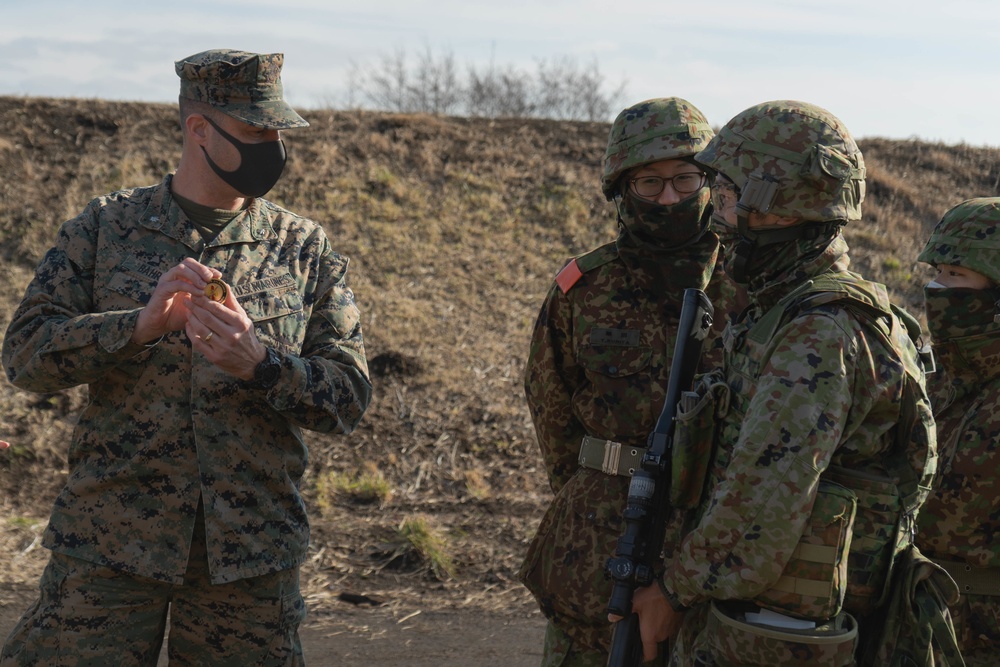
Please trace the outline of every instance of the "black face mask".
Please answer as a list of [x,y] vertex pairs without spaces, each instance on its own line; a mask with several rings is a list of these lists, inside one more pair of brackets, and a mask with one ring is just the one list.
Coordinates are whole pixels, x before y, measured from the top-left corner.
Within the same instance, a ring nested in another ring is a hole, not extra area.
[[709,220],[705,213],[709,205],[709,195],[703,189],[672,205],[663,205],[638,197],[630,191],[625,192],[618,206],[619,218],[626,231],[639,243],[666,249],[680,249],[696,243],[708,228]]
[[202,147],[208,164],[221,179],[245,197],[261,197],[272,189],[283,171],[287,157],[283,143],[280,139],[276,141],[260,143],[244,143],[235,138],[206,116],[206,119],[212,127],[237,149],[241,159],[240,166],[234,171],[225,171],[220,168]]

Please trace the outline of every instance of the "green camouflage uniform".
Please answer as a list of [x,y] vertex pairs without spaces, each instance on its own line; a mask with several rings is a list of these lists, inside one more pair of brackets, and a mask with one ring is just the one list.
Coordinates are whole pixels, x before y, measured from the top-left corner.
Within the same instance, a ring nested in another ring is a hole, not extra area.
[[[348,433],[359,421],[370,396],[358,309],[344,279],[348,261],[334,252],[320,226],[258,198],[211,243],[206,245],[169,194],[170,176],[159,186],[118,192],[96,200],[60,230],[58,243],[42,260],[4,339],[3,360],[10,382],[27,391],[50,392],[89,383],[91,400],[81,414],[69,451],[70,476],[57,500],[45,537],[46,548],[161,581],[180,583],[185,573],[199,497],[204,503],[212,582],[221,583],[291,568],[305,560],[309,528],[297,486],[306,466],[307,450],[299,429]],[[148,347],[130,342],[136,318],[163,273],[188,256],[219,270],[252,320],[259,340],[282,356],[282,380],[269,391],[254,390],[193,352],[184,332],[172,332]]]
[[1000,641],[1000,448],[1000,324],[995,319],[1000,313],[1000,198],[982,198],[966,201],[949,211],[937,226],[919,259],[924,262],[960,266],[979,272],[991,280],[994,288],[986,290],[928,288],[925,292],[927,318],[939,371],[929,377],[938,428],[941,463],[935,490],[921,510],[917,542],[924,553],[947,568],[964,592],[959,603],[951,607],[957,637],[967,664],[995,665]]
[[[621,515],[630,482],[627,475],[614,476],[577,464],[583,435],[620,442],[624,447],[643,447],[659,415],[665,395],[680,309],[678,296],[637,288],[630,272],[612,244],[575,259],[584,275],[566,294],[556,285],[549,293],[536,322],[527,365],[525,389],[546,468],[555,499],[546,512],[525,561],[525,576],[535,567],[551,569],[547,577],[563,586],[559,590],[547,591],[540,601],[544,610],[582,644],[605,650],[610,639],[606,610],[612,583],[604,577],[604,561],[612,554],[623,527]],[[686,262],[675,261],[674,284],[704,288],[716,307],[716,330],[705,360],[706,367],[722,361],[718,345],[727,302],[735,299],[720,266],[712,273],[697,260]],[[598,341],[608,331],[637,333],[632,344],[611,344]],[[718,245],[714,235],[706,235],[704,249]],[[667,541],[670,547],[677,535],[671,534]],[[683,270],[695,271],[684,279]]]
[[[578,464],[583,436],[620,442],[625,448],[643,448],[655,425],[664,401],[684,288],[704,289],[715,306],[715,327],[704,362],[708,368],[721,361],[720,335],[728,314],[738,308],[736,287],[722,272],[717,235],[706,231],[697,242],[675,249],[639,242],[624,225],[618,240],[573,259],[560,273],[542,306],[534,328],[525,375],[525,392],[554,497],[529,547],[520,574],[550,621],[543,665],[605,665],[611,636],[606,614],[612,586],[604,574],[604,563],[612,554],[623,527],[621,515],[628,492],[629,474],[615,475]],[[605,173],[618,174],[631,167],[677,155],[676,134],[620,152],[615,145],[616,129],[612,131]],[[690,198],[707,221],[708,191],[704,188]],[[623,112],[643,124],[643,103]],[[665,547],[672,547],[678,523],[668,534]],[[605,192],[613,196],[616,188],[605,178]],[[693,155],[694,149],[681,147],[680,154]]]
[[[43,580],[41,605],[29,613],[4,648],[8,659],[42,634],[59,630],[48,621],[75,593],[67,587],[89,564],[95,581],[105,579],[100,567],[149,591],[182,587],[208,589],[276,587],[268,605],[281,605],[278,615],[296,627],[302,611],[296,571],[307,555],[309,528],[299,485],[308,461],[301,429],[348,434],[363,416],[371,395],[358,308],[345,282],[348,260],[334,252],[321,226],[262,199],[254,199],[208,244],[171,196],[171,175],[159,185],[116,192],[97,199],[60,229],[56,245],[42,259],[3,340],[3,363],[10,381],[21,389],[48,393],[87,383],[90,400],[80,416],[69,450],[69,476],[55,503],[43,544],[55,553]],[[278,352],[281,368],[277,383],[265,390],[224,372],[194,350],[183,331],[172,332],[145,346],[130,341],[140,311],[163,274],[187,257],[218,270],[251,320],[260,343]],[[240,624],[256,625],[255,611],[239,613],[240,605],[219,607],[212,618],[234,626],[228,641],[239,649]],[[115,630],[103,664],[144,664],[124,657],[146,652]],[[64,636],[61,649],[41,661],[45,664],[75,664],[73,656],[87,653]],[[63,622],[65,632],[86,627],[99,636],[100,621],[82,618]],[[79,589],[80,600],[102,606],[102,594]],[[273,637],[252,638],[270,645]],[[226,598],[235,605],[241,592]]]
[[[676,608],[689,608],[674,655],[674,664],[784,664],[853,665],[853,640],[825,647],[783,640],[770,644],[765,633],[720,636],[717,609],[733,609],[741,619],[747,601],[774,600],[779,582],[803,577],[789,565],[811,523],[822,486],[833,480],[859,494],[853,527],[845,516],[836,516],[848,534],[840,538],[852,547],[849,563],[834,562],[834,576],[846,577],[845,609],[856,617],[866,615],[880,596],[893,552],[898,500],[890,493],[865,500],[854,476],[863,474],[895,492],[886,458],[896,449],[897,423],[904,409],[904,388],[915,382],[918,419],[907,454],[908,464],[925,487],[934,468],[933,424],[923,387],[923,374],[917,350],[886,296],[885,288],[848,271],[849,260],[840,225],[860,217],[864,167],[857,146],[829,113],[801,103],[776,103],[752,108],[732,120],[696,159],[726,176],[742,190],[745,204],[754,182],[779,184],[771,199],[741,212],[739,232],[720,224],[727,268],[748,284],[751,306],[725,331],[725,381],[730,390],[730,408],[719,424],[716,454],[710,476],[710,490],[697,523],[680,544],[662,579],[664,594]],[[757,230],[747,231],[743,214],[762,210],[807,221],[780,231],[775,241]],[[782,610],[786,615],[808,617],[807,609]],[[833,593],[836,615],[845,592]]]

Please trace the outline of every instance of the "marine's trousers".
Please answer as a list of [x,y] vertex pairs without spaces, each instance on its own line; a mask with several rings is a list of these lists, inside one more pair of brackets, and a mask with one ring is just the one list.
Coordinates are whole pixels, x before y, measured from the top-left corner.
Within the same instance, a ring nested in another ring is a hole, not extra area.
[[0,656],[0,667],[36,665],[50,667],[119,667],[156,667],[169,620],[168,654],[172,664],[185,665],[297,667],[304,664],[297,630],[306,613],[299,589],[298,568],[215,586],[210,584],[203,542],[192,549],[191,562],[183,584],[174,585],[125,573],[54,552],[41,578],[40,594],[7,639]]

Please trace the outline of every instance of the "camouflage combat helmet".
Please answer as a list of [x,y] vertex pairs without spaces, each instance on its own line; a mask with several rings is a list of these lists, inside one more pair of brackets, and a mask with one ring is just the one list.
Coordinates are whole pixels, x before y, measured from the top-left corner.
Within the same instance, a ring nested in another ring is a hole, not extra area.
[[674,97],[650,99],[636,104],[621,111],[611,126],[608,143],[603,162],[602,190],[609,201],[619,194],[619,181],[623,173],[627,170],[657,161],[693,156],[705,147],[714,134],[703,113],[686,100]]
[[948,211],[934,229],[918,260],[933,265],[945,264],[963,267],[977,272],[987,277],[996,285],[1000,285],[1000,262],[996,261],[1000,253],[1000,198],[975,198],[964,201]]
[[771,101],[749,108],[732,119],[695,158],[699,163],[724,174],[741,189],[740,206],[746,210],[819,222],[857,220],[861,218],[861,206],[865,193],[865,169],[862,154],[846,128],[833,114],[817,106],[797,101]]

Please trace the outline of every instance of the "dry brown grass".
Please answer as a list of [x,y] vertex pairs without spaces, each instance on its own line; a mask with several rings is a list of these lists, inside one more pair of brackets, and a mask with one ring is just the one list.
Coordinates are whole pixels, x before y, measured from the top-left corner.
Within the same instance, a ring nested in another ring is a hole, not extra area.
[[[271,199],[324,225],[337,249],[351,258],[350,279],[361,309],[376,398],[358,431],[347,438],[310,434],[311,465],[303,485],[313,513],[313,554],[303,573],[314,610],[352,592],[403,605],[531,610],[530,596],[513,581],[520,558],[549,496],[522,393],[521,379],[530,328],[546,289],[565,259],[614,236],[613,214],[598,190],[599,163],[609,128],[604,124],[517,120],[491,121],[355,112],[312,112],[311,127],[287,134],[291,162]],[[157,183],[177,162],[180,140],[173,106],[0,97],[0,257],[7,273],[0,285],[0,330],[4,330],[36,263],[63,220],[77,213],[92,197],[120,187]],[[869,170],[866,220],[847,228],[855,269],[887,283],[895,297],[919,314],[926,272],[914,262],[928,231],[946,209],[967,197],[998,195],[1000,151],[872,138],[861,143]],[[64,457],[74,418],[86,399],[83,388],[48,397],[18,392],[0,378],[0,435],[14,446],[0,457],[0,485],[4,514],[17,520],[0,527],[0,552],[19,563],[0,586],[35,581],[45,551],[30,546],[66,473]],[[429,522],[454,568],[450,577],[414,561],[386,567],[384,544],[399,544],[398,528],[417,516]],[[338,481],[359,482],[374,466],[390,491],[372,503],[330,486]]]

